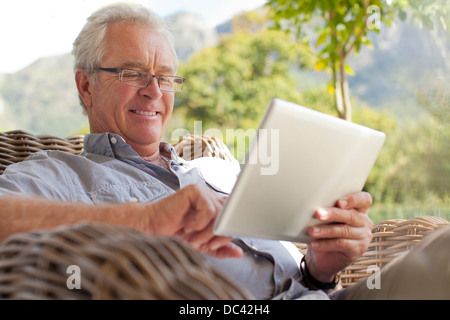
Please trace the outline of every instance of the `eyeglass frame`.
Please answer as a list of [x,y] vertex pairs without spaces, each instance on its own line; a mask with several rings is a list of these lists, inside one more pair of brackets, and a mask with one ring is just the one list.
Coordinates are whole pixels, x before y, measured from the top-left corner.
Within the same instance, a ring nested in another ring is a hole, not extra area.
[[[97,70],[117,74],[120,82],[126,85],[139,88],[147,88],[153,78],[156,78],[158,85],[158,86],[161,91],[168,92],[179,92],[182,90],[185,79],[185,78],[177,76],[157,75],[152,74],[144,71],[137,70],[126,68],[105,68],[99,67],[94,69]],[[141,86],[135,85],[122,81],[122,72],[125,70],[133,71],[139,73],[148,75],[147,83],[145,86]],[[169,91],[170,90],[161,89],[160,82],[160,78],[162,77],[171,78],[177,80],[181,80],[181,87],[179,90],[175,90]]]

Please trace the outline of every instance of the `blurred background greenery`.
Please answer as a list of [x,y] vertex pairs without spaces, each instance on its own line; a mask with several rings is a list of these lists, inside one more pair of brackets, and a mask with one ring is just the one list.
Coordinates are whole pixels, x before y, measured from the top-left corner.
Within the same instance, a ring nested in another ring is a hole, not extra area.
[[[270,100],[275,96],[385,132],[387,140],[365,186],[374,198],[374,205],[370,212],[373,222],[391,218],[407,218],[423,215],[436,215],[450,220],[450,67],[449,2],[444,0],[428,1],[375,1],[353,0],[340,1],[310,0],[284,1],[269,1],[265,7],[238,15],[226,24],[217,27],[217,40],[180,58],[179,74],[187,79],[184,89],[177,95],[171,123],[166,133],[165,140],[172,143],[177,141],[171,134],[181,127],[194,134],[194,121],[202,121],[202,130],[217,129],[225,138],[227,129],[242,129],[243,134],[257,128]],[[70,54],[43,59],[16,73],[0,75],[0,126],[2,130],[24,129],[33,133],[66,136],[89,132],[86,119],[82,114],[73,80],[72,59]],[[229,148],[241,162],[252,135],[245,137],[246,144],[229,143]],[[377,12],[368,10],[368,5],[376,5],[380,10],[381,27],[369,28]]]

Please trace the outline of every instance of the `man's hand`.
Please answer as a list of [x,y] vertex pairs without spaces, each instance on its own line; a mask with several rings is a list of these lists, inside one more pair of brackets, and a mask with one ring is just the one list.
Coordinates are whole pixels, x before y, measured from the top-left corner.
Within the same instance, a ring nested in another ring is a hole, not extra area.
[[149,208],[148,233],[171,236],[175,235],[181,238],[197,249],[204,253],[220,258],[241,257],[243,253],[239,247],[230,242],[232,240],[227,237],[217,236],[213,234],[213,228],[215,220],[219,212],[223,205],[224,199],[220,197],[212,190],[195,185],[190,185],[180,190],[176,193],[157,202],[149,204]]
[[209,189],[195,185],[191,185],[184,188],[172,195],[150,204],[133,203],[106,205],[95,205],[65,202],[34,198],[25,198],[18,196],[0,196],[0,241],[15,233],[37,230],[52,229],[58,226],[78,223],[87,221],[127,226],[148,234],[180,237],[202,252],[220,258],[239,257],[243,255],[242,250],[231,242],[231,238],[213,235],[213,225],[224,199]]
[[373,201],[371,195],[365,192],[360,192],[351,195],[338,201],[335,207],[316,210],[316,216],[320,221],[334,223],[329,225],[322,225],[309,228],[310,235],[316,239],[309,243],[306,259],[306,262],[311,273],[314,278],[322,282],[332,282],[336,273],[343,269],[363,253],[366,251],[372,239],[372,229],[373,225],[367,214],[367,212]]

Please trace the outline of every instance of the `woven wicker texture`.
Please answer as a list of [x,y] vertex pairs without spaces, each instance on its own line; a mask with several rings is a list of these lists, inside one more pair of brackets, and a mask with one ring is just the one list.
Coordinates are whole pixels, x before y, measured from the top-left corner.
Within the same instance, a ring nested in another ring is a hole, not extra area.
[[[180,241],[173,238],[145,235],[128,228],[103,224],[82,224],[61,227],[50,231],[40,231],[14,235],[5,240],[0,247],[0,299],[177,299],[251,299],[250,295],[212,267],[200,254]],[[67,268],[72,265],[79,266],[81,289],[68,289],[67,282],[72,272],[67,273]]]
[[15,163],[20,162],[26,158],[32,153],[43,150],[58,150],[68,152],[74,154],[78,154],[82,152],[83,148],[83,136],[77,136],[62,138],[46,135],[40,135],[38,136],[30,134],[24,131],[16,130],[14,131],[0,132],[0,174],[2,174],[5,168],[9,165]]
[[235,161],[228,148],[221,140],[212,136],[208,136],[188,135],[180,138],[178,142],[174,146],[176,151],[179,156],[186,160],[192,160],[201,157],[215,157],[230,161]]
[[367,251],[341,273],[341,278],[342,286],[345,287],[352,285],[361,280],[366,278],[372,274],[366,271],[371,266],[376,266],[381,268],[395,258],[411,248],[418,243],[427,235],[444,226],[450,223],[443,218],[432,216],[422,216],[407,220],[399,219],[387,220],[377,223],[372,230],[373,235],[373,239]]

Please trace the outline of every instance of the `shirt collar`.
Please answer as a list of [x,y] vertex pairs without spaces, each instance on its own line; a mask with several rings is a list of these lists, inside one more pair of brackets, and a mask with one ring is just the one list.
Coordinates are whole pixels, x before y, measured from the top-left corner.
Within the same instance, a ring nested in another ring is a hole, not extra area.
[[[136,157],[136,156],[140,157],[125,141],[120,135],[112,133],[100,133],[98,134],[86,134],[84,138],[84,152],[89,153],[106,156],[112,158],[116,158],[118,153],[120,153],[120,157]],[[164,155],[180,163],[181,158],[179,158],[173,146],[166,142],[160,142],[160,152]]]

